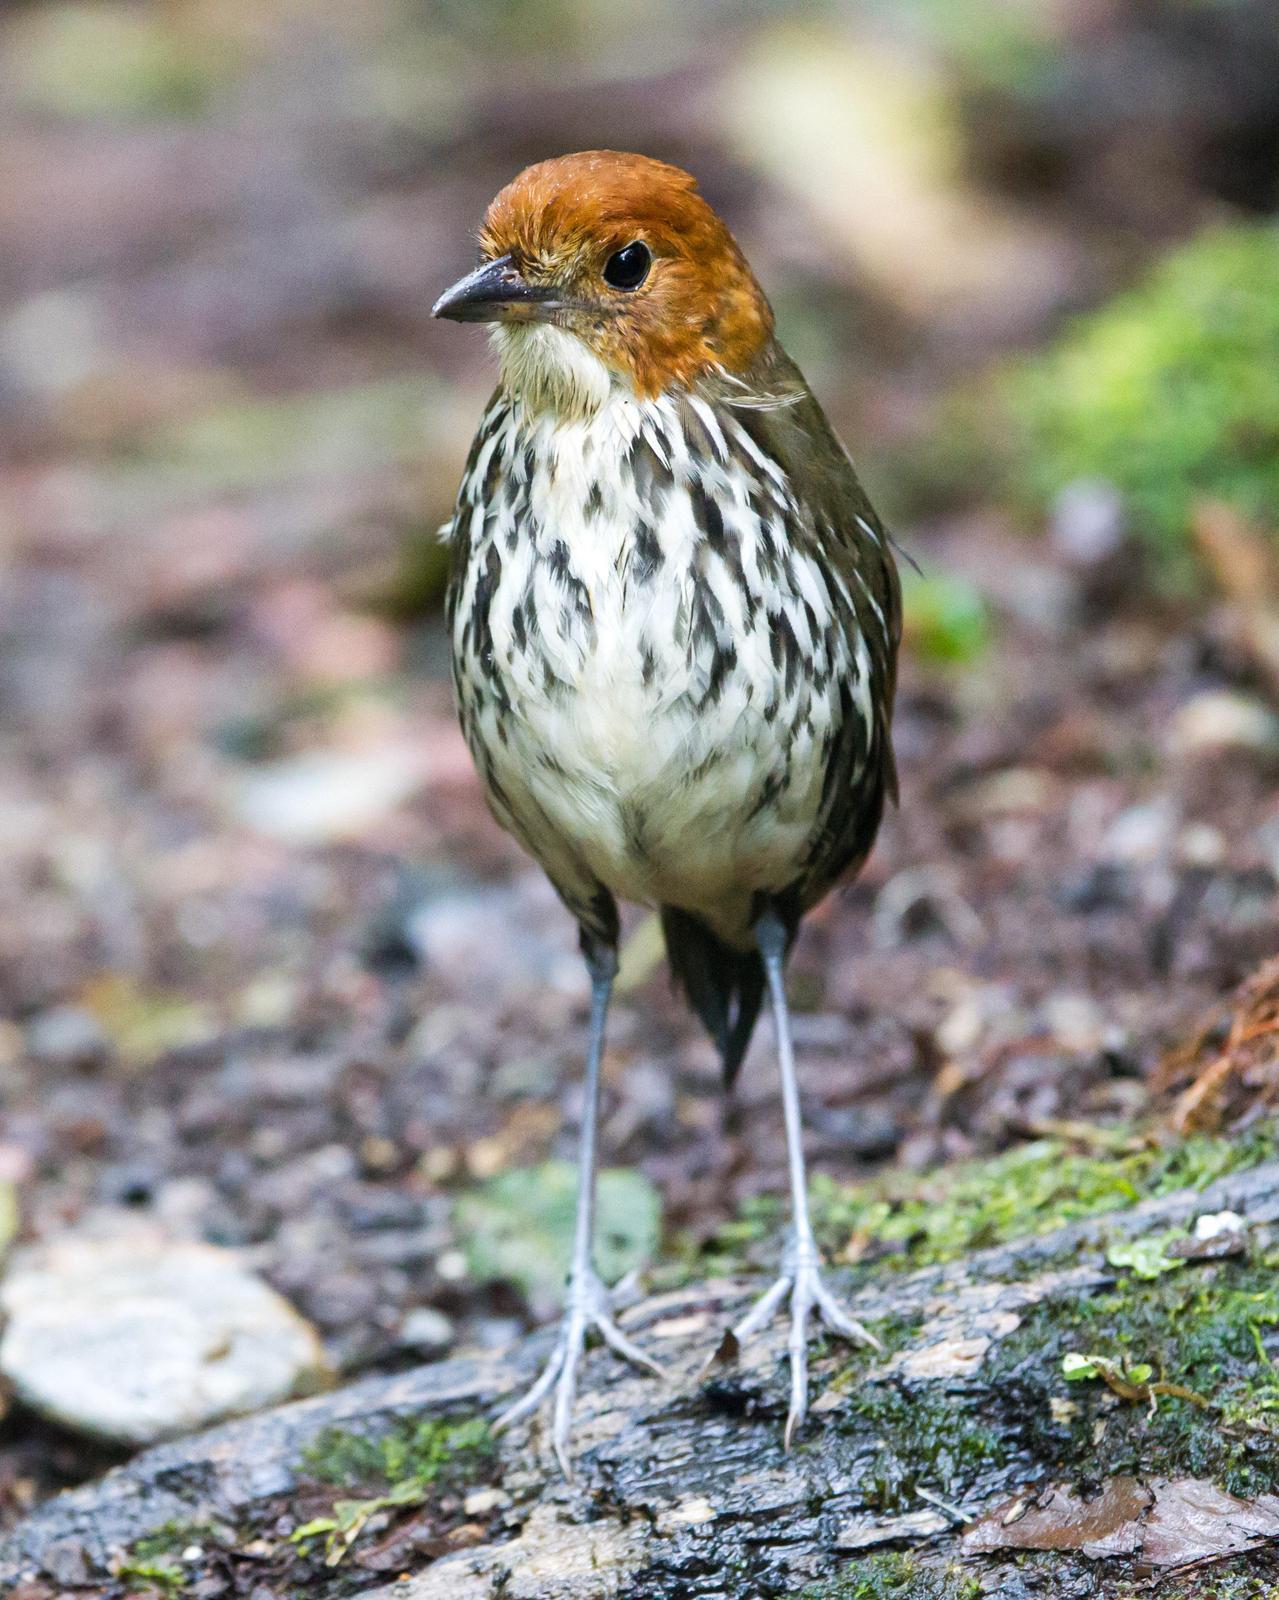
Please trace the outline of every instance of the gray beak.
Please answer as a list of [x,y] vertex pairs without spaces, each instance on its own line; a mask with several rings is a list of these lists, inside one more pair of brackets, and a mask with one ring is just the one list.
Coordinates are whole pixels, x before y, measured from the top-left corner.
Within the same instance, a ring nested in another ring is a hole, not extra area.
[[561,304],[556,290],[550,286],[529,283],[520,275],[509,254],[483,264],[452,286],[438,299],[432,309],[432,316],[463,322],[535,320],[556,309]]

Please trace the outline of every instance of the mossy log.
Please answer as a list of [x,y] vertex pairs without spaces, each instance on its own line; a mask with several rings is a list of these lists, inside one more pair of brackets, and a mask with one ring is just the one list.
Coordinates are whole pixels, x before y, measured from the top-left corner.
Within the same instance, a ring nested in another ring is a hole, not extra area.
[[[638,1301],[622,1320],[671,1372],[667,1386],[596,1352],[587,1360],[576,1421],[577,1480],[561,1480],[538,1423],[478,1449],[476,1427],[452,1471],[435,1435],[430,1473],[384,1453],[382,1497],[332,1514],[299,1540],[325,1479],[351,1484],[351,1445],[405,1436],[406,1419],[485,1416],[499,1395],[530,1379],[548,1349],[543,1333],[504,1355],[446,1361],[363,1382],[148,1450],[103,1479],[45,1502],[0,1544],[0,1592],[249,1593],[259,1572],[267,1593],[372,1594],[380,1600],[539,1600],[563,1597],[889,1596],[963,1600],[979,1595],[1253,1594],[1279,1548],[1279,1381],[1267,1343],[1279,1334],[1268,1225],[1279,1220],[1279,1160],[1044,1235],[917,1271],[888,1263],[846,1270],[841,1284],[856,1315],[880,1333],[886,1354],[829,1343],[814,1357],[814,1410],[799,1448],[783,1453],[784,1329],[774,1327],[731,1365],[701,1370],[720,1328],[759,1286],[745,1281],[698,1283]],[[1170,1235],[1217,1213],[1234,1213],[1244,1226],[1219,1218],[1215,1238]],[[1151,1241],[1144,1256],[1121,1241]]]

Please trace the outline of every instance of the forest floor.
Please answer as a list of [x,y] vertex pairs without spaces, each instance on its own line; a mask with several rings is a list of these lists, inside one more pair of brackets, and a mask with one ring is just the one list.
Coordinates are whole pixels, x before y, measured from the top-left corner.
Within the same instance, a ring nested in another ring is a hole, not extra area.
[[[76,739],[57,748],[37,719],[11,740],[2,782],[9,848],[2,969],[17,1020],[0,1028],[0,1171],[20,1188],[27,1236],[123,1218],[237,1247],[321,1330],[333,1366],[345,1375],[402,1367],[421,1353],[412,1310],[433,1307],[425,1342],[437,1350],[501,1345],[553,1308],[555,1272],[479,1278],[455,1197],[574,1150],[586,992],[571,925],[540,878],[488,820],[439,679],[410,671],[335,685],[322,715],[352,732],[346,748],[252,760],[243,723],[204,743],[208,705],[268,700],[271,612],[307,604],[295,581],[246,596],[247,618],[184,638],[158,623],[144,584],[122,582],[117,551],[104,548],[74,563],[18,568],[18,586],[58,588],[59,672],[74,673]],[[902,798],[861,881],[810,918],[792,968],[813,1170],[842,1183],[899,1163],[913,1169],[1049,1134],[1089,1143],[1164,1108],[1190,1074],[1172,1059],[1279,943],[1279,822],[1274,755],[1216,727],[1245,676],[1211,613],[1170,621],[1142,595],[1083,598],[1079,575],[984,515],[909,546],[977,580],[997,617],[998,643],[962,672],[905,667],[897,721]],[[602,1135],[606,1163],[637,1169],[661,1199],[663,1248],[691,1266],[751,1197],[784,1192],[784,1150],[767,1026],[760,1029],[734,1100],[724,1101],[711,1048],[672,994],[645,919],[633,919],[608,1052]],[[0,1432],[0,1500],[10,1517],[104,1461],[16,1410]],[[48,635],[13,608],[7,669],[49,686]],[[357,817],[319,820],[361,837],[299,845],[295,832],[344,796]],[[110,633],[77,631],[77,619],[114,591],[121,605]],[[430,626],[412,640],[420,658],[439,657]],[[291,735],[312,706],[276,709]],[[368,815],[389,770],[383,816]],[[1265,1083],[1242,1104],[1263,1107]]]
[[[938,74],[885,78],[874,32],[806,41],[780,28],[723,41],[715,7],[691,7],[668,66],[559,88],[514,64],[484,66],[449,100],[425,33],[404,60],[392,30],[281,52],[195,116],[94,107],[69,56],[49,56],[44,12],[83,27],[88,7],[8,8],[0,64],[5,260],[0,295],[0,1218],[15,1195],[24,1243],[75,1231],[202,1240],[234,1248],[311,1321],[340,1380],[393,1377],[432,1357],[489,1358],[553,1313],[584,1042],[586,985],[569,916],[486,811],[451,710],[430,529],[444,517],[491,372],[465,332],[430,323],[426,307],[466,260],[481,205],[535,149],[593,146],[623,122],[630,143],[685,159],[732,212],[801,358],[911,558],[969,609],[961,645],[916,616],[905,650],[895,727],[902,795],[860,880],[807,919],[791,979],[812,1167],[837,1219],[838,1185],[941,1168],[1048,1138],[1072,1158],[1150,1151],[1203,1127],[1243,1140],[1279,1099],[1273,957],[1279,946],[1279,749],[1269,684],[1239,604],[1212,587],[1173,595],[1116,521],[1098,544],[1088,497],[1028,517],[995,481],[949,494],[933,409],[949,391],[1125,281],[1191,226],[1272,203],[1250,164],[1274,120],[1268,7],[1244,3],[1153,22],[1135,5],[1073,39],[1074,86],[1055,99],[976,100],[983,137],[943,190],[903,162],[882,178],[911,199],[890,217],[830,218],[799,161],[729,136],[707,108],[756,102],[846,49],[857,82],[901,89],[900,125],[914,127]],[[638,1175],[626,1191],[659,1292],[743,1264],[764,1270],[780,1236],[785,1147],[766,1024],[727,1102],[710,1045],[669,989],[651,918],[631,914],[605,1069],[603,1159]],[[0,1395],[0,1530],[123,1459]],[[937,237],[955,234],[954,289],[927,281]],[[376,65],[384,121],[349,113]],[[832,1224],[826,1242],[854,1268],[867,1238]],[[457,113],[432,122],[423,82]],[[206,27],[196,6],[161,28]]]

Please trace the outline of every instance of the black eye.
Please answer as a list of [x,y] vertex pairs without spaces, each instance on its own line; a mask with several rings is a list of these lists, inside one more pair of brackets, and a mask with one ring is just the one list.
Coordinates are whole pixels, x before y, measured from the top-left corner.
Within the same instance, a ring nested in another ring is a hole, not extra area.
[[611,254],[604,266],[603,277],[610,286],[620,290],[634,290],[642,284],[647,276],[652,262],[651,253],[646,245],[638,240]]

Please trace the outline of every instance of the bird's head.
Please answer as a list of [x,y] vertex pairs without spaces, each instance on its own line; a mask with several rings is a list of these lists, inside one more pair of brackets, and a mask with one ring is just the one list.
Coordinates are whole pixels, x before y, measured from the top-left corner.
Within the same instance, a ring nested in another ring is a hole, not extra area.
[[545,161],[526,168],[491,202],[480,233],[480,264],[439,298],[434,316],[493,324],[506,385],[533,406],[575,415],[597,410],[616,384],[643,399],[690,387],[720,371],[735,375],[746,371],[772,336],[773,313],[726,225],[698,193],[694,178],[676,167],[636,154],[594,150]]

